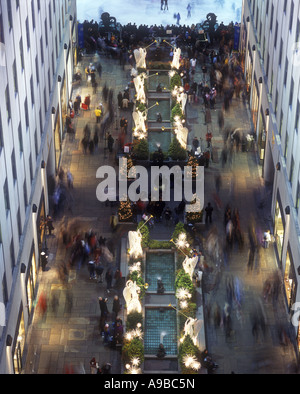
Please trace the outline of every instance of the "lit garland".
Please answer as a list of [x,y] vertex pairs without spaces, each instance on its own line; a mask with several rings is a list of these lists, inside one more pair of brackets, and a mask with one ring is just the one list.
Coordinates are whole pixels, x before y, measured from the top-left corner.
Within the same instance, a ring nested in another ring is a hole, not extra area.
[[133,214],[130,200],[129,199],[126,201],[120,201],[120,204],[118,212],[120,222],[125,222],[130,220],[131,219],[132,219]]

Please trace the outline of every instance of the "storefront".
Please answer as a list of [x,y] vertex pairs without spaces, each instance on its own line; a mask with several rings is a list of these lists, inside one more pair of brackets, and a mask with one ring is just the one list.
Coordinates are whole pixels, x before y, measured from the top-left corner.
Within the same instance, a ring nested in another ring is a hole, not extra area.
[[288,245],[284,274],[284,283],[285,293],[289,312],[291,309],[292,305],[296,302],[297,282],[295,270],[291,252],[290,245]]
[[285,229],[284,212],[282,208],[280,197],[278,192],[277,198],[275,212],[274,235],[276,248],[278,255],[279,266],[281,267],[282,265],[282,250],[284,238]]
[[55,126],[54,135],[55,155],[55,167],[56,171],[57,171],[60,165],[62,150],[62,145],[61,126],[61,118],[60,116],[59,105],[58,108],[56,111]]
[[258,151],[258,152],[260,160],[260,163],[263,167],[264,165],[265,154],[266,142],[266,130],[265,119],[263,109],[262,107],[259,116],[258,139],[257,137]]
[[13,349],[13,357],[14,373],[17,374],[21,374],[22,370],[22,359],[25,343],[25,327],[24,320],[23,305],[21,305],[20,308],[19,316],[15,337],[15,343]]
[[257,80],[255,75],[254,79],[253,84],[252,90],[253,89],[252,97],[251,114],[253,125],[254,132],[256,133],[256,129],[258,116],[259,96],[259,90]]
[[31,314],[35,298],[36,298],[36,293],[37,271],[36,258],[34,250],[34,245],[32,245],[31,253],[26,273],[25,286],[26,284],[26,295],[27,299],[28,311],[29,316],[31,316]]

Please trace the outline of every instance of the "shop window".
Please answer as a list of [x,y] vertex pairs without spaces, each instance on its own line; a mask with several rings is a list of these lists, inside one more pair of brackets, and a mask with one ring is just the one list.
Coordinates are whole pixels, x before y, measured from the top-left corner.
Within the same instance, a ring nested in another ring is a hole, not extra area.
[[281,256],[283,243],[284,237],[284,225],[283,223],[281,211],[278,201],[277,201],[276,205],[275,214],[275,232],[274,230],[275,239],[279,257],[281,261]]
[[295,302],[296,300],[296,290],[297,286],[296,273],[295,275],[294,265],[291,256],[290,250],[289,249],[287,253],[286,262],[284,276],[284,285],[287,302],[289,311],[290,311],[292,306]]

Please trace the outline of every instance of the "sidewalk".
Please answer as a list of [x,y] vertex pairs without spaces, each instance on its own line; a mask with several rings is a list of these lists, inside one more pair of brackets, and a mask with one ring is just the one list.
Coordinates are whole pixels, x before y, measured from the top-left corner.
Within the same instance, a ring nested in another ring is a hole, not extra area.
[[[108,59],[101,59],[103,69],[101,83],[98,78],[98,92],[94,96],[92,87],[87,86],[84,75],[84,69],[87,64],[96,63],[100,60],[97,56],[85,56],[79,66],[83,79],[81,85],[73,90],[73,100],[79,92],[83,100],[87,93],[91,95],[91,111],[81,111],[80,116],[74,119],[76,134],[73,141],[68,134],[64,140],[61,166],[65,171],[70,170],[74,177],[74,188],[71,192],[71,203],[66,206],[63,213],[56,218],[54,235],[46,237],[49,250],[48,271],[39,273],[39,286],[37,299],[40,294],[44,292],[47,296],[48,308],[46,315],[42,318],[35,313],[27,340],[27,348],[26,365],[23,371],[27,374],[65,374],[65,368],[72,368],[77,373],[90,373],[89,362],[94,356],[100,365],[107,362],[112,363],[112,373],[121,373],[121,353],[117,350],[112,350],[104,345],[99,330],[100,310],[97,297],[108,297],[108,310],[111,312],[113,298],[116,292],[107,293],[105,280],[102,284],[90,279],[87,266],[83,266],[80,270],[72,269],[69,273],[68,286],[63,286],[58,277],[58,268],[61,262],[67,262],[67,254],[60,235],[60,231],[63,225],[70,226],[77,226],[83,233],[92,229],[111,243],[116,245],[115,261],[111,264],[113,271],[120,267],[119,241],[126,233],[125,228],[112,234],[109,223],[110,216],[117,209],[99,202],[96,197],[96,189],[98,182],[96,178],[96,171],[102,164],[115,166],[115,157],[106,150],[104,139],[100,139],[98,150],[92,155],[82,153],[81,142],[85,125],[89,123],[93,135],[96,118],[94,114],[95,107],[101,102],[105,105],[102,99],[102,89],[105,83],[114,90],[115,102],[118,91],[123,91],[129,81],[127,72],[122,70],[114,60]],[[118,137],[120,115],[130,115],[116,109],[115,119],[109,130],[116,141]],[[55,313],[51,310],[50,301],[54,293],[58,299],[58,307]],[[71,295],[73,306],[68,309],[68,299]],[[119,293],[121,303],[124,307],[123,296]],[[128,129],[131,130],[130,123]]]

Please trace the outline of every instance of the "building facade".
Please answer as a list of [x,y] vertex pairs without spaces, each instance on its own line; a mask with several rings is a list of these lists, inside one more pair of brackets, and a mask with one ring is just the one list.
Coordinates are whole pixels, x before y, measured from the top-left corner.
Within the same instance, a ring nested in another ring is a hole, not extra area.
[[287,308],[290,314],[292,327],[294,328],[299,350],[300,346],[300,338],[297,302],[300,302],[300,231],[299,227],[300,211],[300,72],[300,2],[296,0],[244,0],[243,4],[240,49],[244,55],[245,67],[245,77],[250,89],[250,109],[254,136],[261,167],[261,174],[266,184],[272,185],[272,201],[271,212],[272,232],[275,238],[274,242],[278,267],[282,273]]
[[45,218],[49,211],[50,180],[55,176],[60,164],[62,144],[64,136],[64,119],[71,94],[76,41],[76,0],[0,0],[0,203],[0,374],[21,373],[24,348],[35,304],[38,286],[38,276],[41,264],[41,254],[45,249]]

